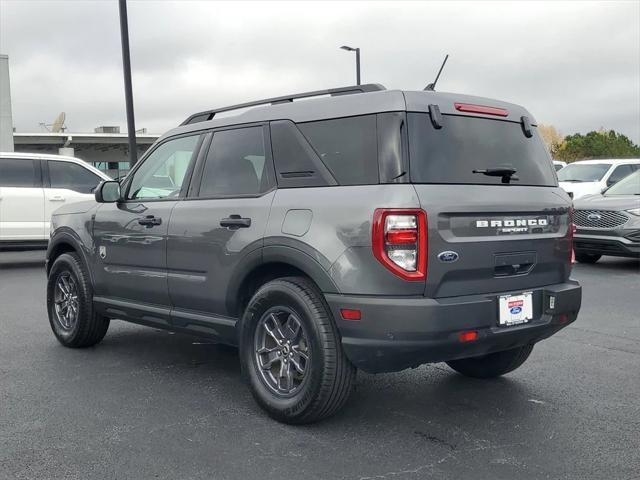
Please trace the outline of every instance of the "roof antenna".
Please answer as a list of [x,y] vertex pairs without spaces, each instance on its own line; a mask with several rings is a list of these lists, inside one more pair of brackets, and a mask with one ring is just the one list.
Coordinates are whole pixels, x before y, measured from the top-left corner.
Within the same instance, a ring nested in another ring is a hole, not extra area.
[[426,91],[435,91],[435,86],[446,63],[449,56],[447,53],[442,64],[435,79],[433,83],[428,84],[424,89]]

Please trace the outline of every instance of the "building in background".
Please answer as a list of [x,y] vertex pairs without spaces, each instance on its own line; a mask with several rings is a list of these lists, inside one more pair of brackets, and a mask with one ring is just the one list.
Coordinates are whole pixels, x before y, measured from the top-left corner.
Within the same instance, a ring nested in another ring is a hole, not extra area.
[[[114,178],[121,176],[129,170],[129,151],[127,134],[121,133],[119,127],[105,127],[97,127],[93,133],[83,133],[61,132],[13,133],[14,150],[18,152],[26,152],[54,154],[62,154],[76,157],[90,163]],[[138,158],[151,146],[160,135],[150,134],[143,130],[136,134],[136,140],[138,151]]]
[[[9,79],[9,71],[8,56],[0,53],[0,151],[7,152],[41,153],[73,156],[90,163],[115,178],[123,175],[130,169],[128,139],[126,134],[120,132],[120,126],[103,126],[95,128],[93,133],[73,133],[66,131],[64,124],[65,114],[61,113],[51,126],[40,124],[51,131],[32,133],[15,132],[13,127],[11,97]],[[146,128],[136,132],[138,159],[160,135],[147,134]]]

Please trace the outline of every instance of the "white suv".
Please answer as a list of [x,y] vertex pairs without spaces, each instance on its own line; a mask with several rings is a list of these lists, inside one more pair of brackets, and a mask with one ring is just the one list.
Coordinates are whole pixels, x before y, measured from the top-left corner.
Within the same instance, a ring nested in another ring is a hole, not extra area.
[[51,214],[62,205],[95,198],[92,191],[103,180],[111,180],[107,175],[85,162],[76,158],[53,155],[18,153],[0,153],[0,249],[17,249],[45,247],[48,239]]
[[598,159],[596,160],[584,160],[571,163],[557,172],[560,187],[572,195],[574,200],[575,199],[591,194],[596,194],[613,185],[619,181],[640,168],[640,159]]

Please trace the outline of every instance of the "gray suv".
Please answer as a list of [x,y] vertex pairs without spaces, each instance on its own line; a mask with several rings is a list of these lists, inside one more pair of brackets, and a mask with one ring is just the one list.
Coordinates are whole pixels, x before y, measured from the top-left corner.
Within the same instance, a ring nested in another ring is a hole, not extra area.
[[308,423],[330,416],[343,406],[353,387],[357,368],[369,372],[388,372],[443,361],[462,375],[484,378],[499,376],[518,368],[530,355],[533,345],[576,320],[581,301],[581,287],[570,278],[572,233],[571,199],[558,185],[555,171],[530,114],[520,106],[488,99],[429,91],[389,91],[378,85],[364,85],[282,97],[197,113],[159,139],[122,182],[103,182],[96,191],[96,200],[61,208],[54,214],[47,258],[49,320],[56,338],[67,347],[87,347],[102,341],[112,318],[201,336],[239,347],[242,371],[257,402],[273,417],[286,423]]

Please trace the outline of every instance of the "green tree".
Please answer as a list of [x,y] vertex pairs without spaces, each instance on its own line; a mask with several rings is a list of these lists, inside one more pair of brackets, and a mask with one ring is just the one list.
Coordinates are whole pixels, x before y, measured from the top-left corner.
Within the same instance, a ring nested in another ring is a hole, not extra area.
[[640,147],[632,142],[629,138],[624,135],[611,130],[607,131],[602,130],[600,131],[593,131],[583,135],[578,133],[573,135],[566,136],[563,142],[555,152],[554,158],[570,162],[575,160],[605,158],[627,158],[640,157]]

